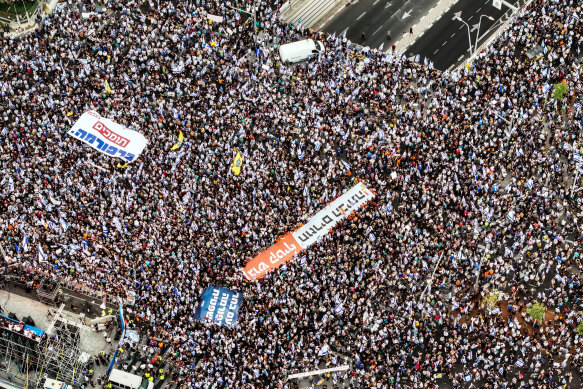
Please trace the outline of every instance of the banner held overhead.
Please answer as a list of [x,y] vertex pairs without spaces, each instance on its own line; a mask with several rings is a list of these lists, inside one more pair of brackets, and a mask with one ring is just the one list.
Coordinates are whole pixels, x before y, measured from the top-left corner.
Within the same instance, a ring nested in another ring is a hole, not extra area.
[[374,198],[374,193],[369,190],[361,183],[359,183],[340,196],[310,219],[306,224],[295,231],[286,234],[273,245],[248,262],[243,270],[245,275],[248,280],[253,280],[261,278],[271,271],[276,269],[283,264],[289,262],[296,255],[310,246],[324,236],[328,234],[337,223],[346,218],[370,200]]
[[224,288],[211,285],[205,289],[202,295],[201,301],[195,312],[194,319],[204,322],[210,321],[219,324],[223,324],[231,326],[237,322],[243,295],[241,292],[237,292]]
[[95,111],[87,111],[78,119],[69,133],[73,137],[80,140],[89,145],[93,148],[107,155],[120,158],[127,162],[132,162],[139,156],[147,144],[147,140],[142,134],[127,128],[106,118],[102,117]]

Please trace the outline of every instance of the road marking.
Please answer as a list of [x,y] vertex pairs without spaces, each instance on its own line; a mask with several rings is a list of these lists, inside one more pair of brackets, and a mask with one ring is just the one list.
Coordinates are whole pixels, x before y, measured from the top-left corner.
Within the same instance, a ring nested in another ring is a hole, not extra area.
[[407,18],[411,15],[412,10],[409,11],[404,13],[404,16],[403,14],[402,19],[406,19]]
[[461,30],[464,26],[463,24],[457,29]]
[[447,40],[443,42],[442,47],[447,43]]
[[468,21],[472,19],[474,15],[473,15],[469,17],[468,20]]
[[439,48],[432,53],[435,54],[439,51],[439,50]]
[[378,32],[384,27],[382,26],[381,26],[371,35],[374,35]]
[[477,13],[482,9],[480,8],[478,8],[476,12]]
[[356,20],[358,20],[362,18],[366,13],[366,11],[362,13]]
[[373,2],[373,6],[377,4],[380,0],[376,0]]
[[455,36],[455,33],[454,33],[449,37],[452,38]]
[[457,60],[459,62],[462,58],[463,60],[463,55],[461,55]]

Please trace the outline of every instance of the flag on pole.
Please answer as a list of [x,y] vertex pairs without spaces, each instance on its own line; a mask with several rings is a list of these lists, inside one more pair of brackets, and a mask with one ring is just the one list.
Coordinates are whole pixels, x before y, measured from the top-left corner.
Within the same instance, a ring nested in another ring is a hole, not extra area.
[[240,153],[237,150],[237,153],[233,161],[231,170],[236,176],[240,175],[242,163],[243,160]]
[[38,249],[38,254],[39,262],[44,261],[46,261],[48,257],[47,256],[43,251],[41,246],[39,244]]
[[181,131],[179,131],[178,143],[172,146],[171,149],[171,150],[175,150],[181,147],[181,146],[183,142],[184,137],[183,136],[183,132]]

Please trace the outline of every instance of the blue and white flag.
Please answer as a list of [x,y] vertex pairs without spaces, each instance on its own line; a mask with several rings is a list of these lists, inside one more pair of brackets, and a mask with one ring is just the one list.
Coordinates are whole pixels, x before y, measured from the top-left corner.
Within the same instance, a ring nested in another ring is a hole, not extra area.
[[510,211],[507,215],[507,217],[510,221],[514,222],[515,220],[515,215],[514,211]]
[[523,360],[521,359],[519,359],[516,363],[515,365],[518,367],[523,367],[525,364]]
[[302,266],[306,266],[307,264],[307,262],[306,255],[305,255],[300,258],[300,265]]
[[28,237],[24,231],[23,232],[23,238],[21,244],[25,253],[26,252],[28,251]]
[[532,178],[530,178],[527,182],[526,184],[529,188],[531,190],[533,189],[534,183]]
[[211,285],[205,289],[202,295],[201,301],[194,314],[194,319],[204,322],[210,321],[218,324],[232,326],[237,322],[239,314],[239,309],[242,303],[243,293],[232,291],[228,289]]
[[298,149],[297,154],[298,158],[301,160],[305,159],[304,158],[304,152],[300,149]]
[[573,158],[577,163],[582,164],[583,164],[583,159],[579,153],[573,153]]
[[278,325],[280,324],[280,322],[275,314],[273,316],[273,322]]
[[39,244],[38,249],[38,254],[39,262],[44,261],[46,261],[48,257],[47,256],[43,251],[41,246]]
[[324,344],[320,349],[318,353],[318,356],[326,356],[328,354],[329,348],[328,344]]
[[505,254],[510,255],[508,256],[513,257],[513,253],[511,249],[507,247],[505,247]]
[[344,312],[343,303],[344,302],[338,302],[335,307],[334,310],[335,314],[340,315]]
[[499,185],[497,184],[493,184],[492,189],[493,192],[497,192],[499,188]]
[[68,227],[68,224],[64,221],[62,217],[60,219],[59,217],[59,222],[63,230],[63,231],[67,231]]
[[458,259],[461,261],[465,258],[463,252],[461,248],[458,254]]

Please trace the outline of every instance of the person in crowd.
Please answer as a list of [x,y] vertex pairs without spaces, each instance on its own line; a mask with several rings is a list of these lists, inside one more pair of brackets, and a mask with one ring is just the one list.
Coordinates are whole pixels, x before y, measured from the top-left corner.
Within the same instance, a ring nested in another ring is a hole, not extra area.
[[[579,172],[582,126],[579,3],[571,1],[539,0],[529,3],[491,45],[462,71],[450,73],[404,58],[398,47],[386,52],[367,50],[355,56],[356,47],[345,39],[284,23],[278,16],[279,2],[259,1],[257,42],[251,20],[217,0],[189,2],[110,2],[98,9],[88,0],[61,4],[31,33],[3,38],[0,47],[0,226],[4,265],[23,280],[60,278],[73,287],[104,292],[120,303],[132,296],[136,304],[126,307],[129,328],[138,328],[146,342],[134,349],[142,355],[138,372],[156,376],[161,369],[180,387],[291,388],[290,374],[349,364],[349,370],[309,379],[352,388],[437,387],[532,388],[580,387],[581,356],[580,225],[582,215]],[[330,202],[360,181],[375,193],[375,198],[332,229],[323,239],[290,262],[259,280],[247,281],[240,268],[284,234],[299,227]],[[76,119],[89,109],[143,134],[149,142],[139,159],[125,166],[67,135]],[[231,328],[193,319],[204,289],[211,284],[245,292],[238,322]],[[279,62],[277,45],[307,38],[325,41],[326,51],[310,62],[287,67]],[[236,150],[244,157],[240,176],[230,172]],[[528,61],[526,51],[538,44],[544,48],[543,58]],[[542,317],[530,315],[535,301],[547,308]],[[553,92],[562,84],[569,88],[560,99]],[[234,1],[231,5],[250,9],[251,1]],[[185,141],[172,151],[181,130]]]

